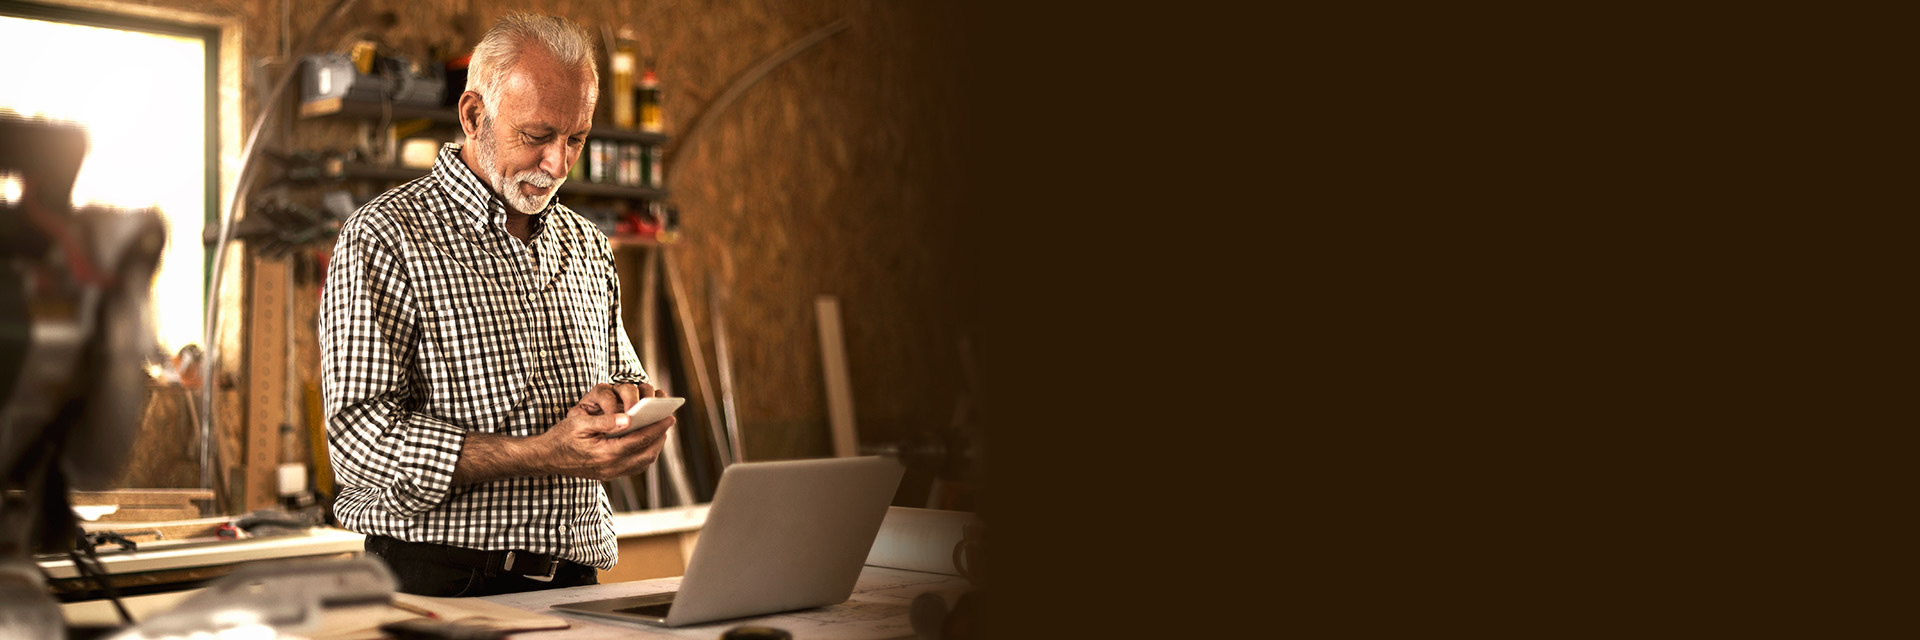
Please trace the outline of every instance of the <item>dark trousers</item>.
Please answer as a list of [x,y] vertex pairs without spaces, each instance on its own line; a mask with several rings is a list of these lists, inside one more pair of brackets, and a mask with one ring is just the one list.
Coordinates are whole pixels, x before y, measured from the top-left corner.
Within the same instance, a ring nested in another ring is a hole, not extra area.
[[533,578],[486,566],[475,558],[480,552],[440,544],[407,542],[384,536],[367,535],[365,546],[366,552],[385,561],[397,578],[400,592],[431,597],[474,597],[598,584],[596,568],[560,559],[551,581]]

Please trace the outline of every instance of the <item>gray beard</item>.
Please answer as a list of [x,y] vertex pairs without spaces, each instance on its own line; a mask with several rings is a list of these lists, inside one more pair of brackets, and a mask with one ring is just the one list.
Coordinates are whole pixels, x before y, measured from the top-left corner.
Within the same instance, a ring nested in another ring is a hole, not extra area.
[[[557,193],[558,187],[566,181],[565,176],[555,178],[538,169],[529,170],[507,178],[502,176],[494,160],[495,146],[491,133],[492,119],[485,119],[480,128],[480,134],[473,138],[476,157],[480,165],[482,176],[500,197],[515,211],[529,215],[536,214],[545,209],[550,201]],[[551,187],[544,196],[534,197],[523,194],[518,187],[523,181],[537,187]]]

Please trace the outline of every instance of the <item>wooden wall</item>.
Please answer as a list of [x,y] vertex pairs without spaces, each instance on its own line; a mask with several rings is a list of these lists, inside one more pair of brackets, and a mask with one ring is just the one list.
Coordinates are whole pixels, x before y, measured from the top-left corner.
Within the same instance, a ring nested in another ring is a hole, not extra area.
[[[757,460],[831,455],[831,446],[813,302],[820,294],[839,297],[862,444],[895,445],[912,434],[948,424],[965,387],[960,350],[966,336],[956,293],[966,276],[957,266],[962,225],[993,225],[1017,234],[1020,221],[961,207],[962,189],[992,188],[961,175],[958,36],[951,11],[936,3],[878,1],[698,2],[359,0],[349,14],[317,39],[326,48],[342,46],[358,34],[373,34],[399,54],[425,58],[430,49],[465,49],[494,18],[512,9],[565,15],[598,33],[601,26],[636,30],[642,58],[654,60],[664,93],[667,134],[684,146],[667,172],[681,220],[681,240],[671,254],[687,286],[706,357],[713,357],[706,282],[709,276],[732,293],[725,314],[746,457]],[[258,112],[261,61],[277,66],[284,42],[282,10],[295,38],[318,20],[329,3],[252,0],[156,0],[145,4],[237,17],[244,26],[248,118]],[[687,123],[747,68],[798,38],[843,17],[850,27],[773,71],[710,121],[698,138],[679,139]],[[315,382],[313,304],[300,304],[295,321],[302,386]],[[350,124],[293,123],[298,148],[324,148],[352,138]],[[311,300],[319,283],[292,270],[300,300]],[[304,457],[303,443],[290,442],[284,457]]]

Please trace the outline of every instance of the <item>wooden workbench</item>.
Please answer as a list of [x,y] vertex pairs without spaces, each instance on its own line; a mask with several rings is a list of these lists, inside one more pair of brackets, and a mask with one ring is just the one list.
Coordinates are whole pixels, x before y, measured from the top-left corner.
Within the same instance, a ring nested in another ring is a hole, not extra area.
[[[176,583],[187,589],[231,572],[235,567],[248,562],[324,557],[363,552],[364,534],[323,526],[300,534],[170,546],[143,543],[141,550],[103,552],[99,557],[117,587],[151,593]],[[707,505],[615,514],[613,520],[621,559],[614,569],[601,572],[601,582],[619,582],[682,575],[707,514]],[[73,599],[75,591],[93,589],[91,580],[83,580],[69,559],[40,561],[40,565],[54,580],[54,591]]]

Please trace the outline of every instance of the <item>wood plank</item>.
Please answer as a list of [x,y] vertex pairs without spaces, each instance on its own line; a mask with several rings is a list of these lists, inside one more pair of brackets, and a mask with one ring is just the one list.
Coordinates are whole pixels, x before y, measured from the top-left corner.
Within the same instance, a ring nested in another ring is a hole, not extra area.
[[[657,243],[622,242],[614,244],[619,251],[615,257],[625,265],[639,264],[638,283],[631,277],[631,268],[621,268],[622,300],[622,318],[627,324],[628,337],[653,385],[680,396],[669,372],[663,367],[659,336],[658,310],[662,280],[659,274],[662,253]],[[670,501],[675,505],[689,505],[693,499],[680,454],[678,435],[680,427],[668,431],[667,439],[657,463],[650,466],[639,478],[645,486],[643,509],[663,508]],[[672,495],[663,496],[663,485]],[[632,483],[636,478],[629,477],[622,480]]]
[[[664,386],[659,377],[661,371],[657,351],[658,263],[658,243],[650,245],[633,245],[643,248],[645,257],[642,262],[640,292],[639,323],[640,338],[636,345],[641,351],[642,365],[657,389]],[[660,465],[656,464],[648,467],[644,474],[645,494],[645,509],[656,509],[664,506],[662,497]]]
[[[139,543],[157,540],[175,541],[196,538],[214,538],[221,525],[231,522],[231,517],[217,517],[162,521],[98,522],[81,522],[82,529],[89,532],[114,531]],[[143,545],[143,549],[153,548]]]
[[691,309],[692,304],[687,295],[671,255],[663,251],[664,268],[670,287],[670,294],[676,310],[676,325],[683,340],[685,358],[690,361],[696,380],[698,395],[704,410],[715,452],[714,456],[723,468],[732,464],[729,441],[716,400],[715,388],[712,384],[706,370],[704,353]]
[[175,506],[187,505],[194,501],[210,501],[214,499],[214,492],[209,489],[127,489],[97,492],[73,491],[69,494],[70,503],[76,505],[152,505]]
[[281,428],[289,422],[287,414],[287,318],[292,291],[288,260],[275,260],[256,257],[250,288],[246,344],[246,420],[243,482],[241,500],[244,509],[250,511],[275,506],[278,496],[277,472],[282,453]]
[[816,299],[816,310],[821,347],[823,372],[828,398],[828,406],[834,452],[837,457],[850,457],[858,455],[857,430],[841,325],[840,309],[836,297],[819,295]]

